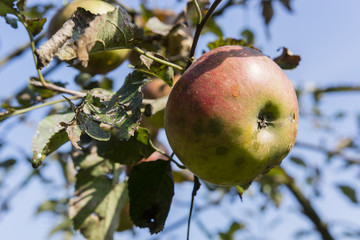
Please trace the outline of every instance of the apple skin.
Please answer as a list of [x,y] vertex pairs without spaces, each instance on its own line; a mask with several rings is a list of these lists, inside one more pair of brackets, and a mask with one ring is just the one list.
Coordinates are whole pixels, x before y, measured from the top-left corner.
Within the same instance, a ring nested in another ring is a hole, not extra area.
[[181,162],[191,171],[200,178],[213,184],[227,186],[240,185],[248,183],[277,165],[281,163],[282,159],[288,154],[295,142],[298,128],[298,106],[296,94],[290,81],[278,65],[269,58],[256,50],[240,46],[223,46],[207,52],[190,66],[175,85],[170,94],[165,111],[165,130],[170,145]]
[[[104,14],[115,9],[113,5],[100,0],[76,0],[71,2],[62,8],[55,14],[50,23],[47,34],[49,39],[56,31],[58,31],[61,27],[71,15],[79,6],[95,14]],[[99,53],[92,54],[88,63],[88,66],[85,68],[80,65],[74,65],[74,67],[83,72],[86,72],[93,75],[98,74],[105,74],[113,70],[123,63],[127,59],[131,52],[131,49],[118,49],[116,50],[112,50],[106,51]]]

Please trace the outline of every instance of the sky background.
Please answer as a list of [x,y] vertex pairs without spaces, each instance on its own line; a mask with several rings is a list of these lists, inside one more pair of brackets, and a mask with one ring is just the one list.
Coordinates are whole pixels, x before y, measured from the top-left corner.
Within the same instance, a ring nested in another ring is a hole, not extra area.
[[[360,2],[356,0],[320,0],[316,1],[306,0],[292,0],[294,12],[290,15],[279,3],[275,3],[275,15],[269,27],[270,37],[266,34],[258,1],[250,0],[247,8],[239,7],[227,11],[223,17],[218,19],[218,24],[223,27],[225,37],[239,38],[241,30],[248,28],[255,32],[255,45],[272,58],[278,56],[280,47],[285,46],[302,57],[299,67],[295,70],[286,72],[293,84],[309,91],[315,86],[335,86],[345,84],[359,85],[360,68],[358,57],[360,50],[359,44],[360,40]],[[243,239],[274,239],[281,240],[292,239],[294,232],[300,229],[311,229],[312,225],[299,213],[297,204],[290,194],[286,194],[281,209],[272,208],[264,214],[259,213],[258,206],[267,199],[255,194],[257,185],[253,185],[245,195],[242,203],[238,200],[233,203],[231,198],[225,198],[222,206],[199,214],[195,212],[191,232],[192,239],[207,239],[206,235],[202,234],[196,224],[197,218],[204,220],[207,229],[212,232],[225,231],[232,219],[246,219],[251,234],[257,233],[255,238],[242,235]],[[47,235],[56,222],[52,215],[45,214],[35,217],[36,207],[50,197],[65,196],[57,163],[48,159],[49,163],[44,174],[50,178],[59,180],[47,188],[37,179],[32,180],[27,187],[14,198],[10,205],[11,210],[5,213],[0,212],[0,238],[8,240],[26,239],[47,240]],[[310,116],[312,100],[310,96],[303,97],[301,103],[302,109],[299,128],[298,141],[324,145],[330,148],[340,139],[347,136],[359,136],[356,119],[360,111],[360,96],[357,92],[344,94],[329,94],[324,97],[319,106],[329,118],[341,110],[346,113],[346,119],[336,123],[336,130],[329,133],[317,131]],[[344,198],[334,186],[338,183],[348,183],[359,189],[359,168],[344,172],[338,170],[342,168],[341,160],[335,161],[325,169],[321,191],[322,197],[314,199],[314,205],[323,219],[328,222],[341,219],[359,223],[360,209]],[[37,125],[48,109],[41,109],[29,113],[31,122],[19,125],[7,131],[12,124],[17,124],[17,116],[0,123],[1,139],[9,144],[10,148],[0,153],[1,160],[13,157],[20,159],[24,158],[24,154],[31,155],[31,141]],[[32,55],[29,50],[21,57],[0,68],[0,99],[10,97],[26,84],[30,76],[36,76]],[[13,29],[0,17],[0,59],[29,41],[22,25],[17,30]],[[174,207],[176,203],[189,201],[192,189],[192,184],[186,184],[175,188],[175,198],[165,228],[188,214],[188,206]],[[32,170],[31,165],[25,161],[20,161],[15,171],[5,179],[0,198],[9,194]],[[295,147],[291,154],[304,157],[311,166],[325,166],[325,155]],[[78,71],[65,67],[53,72],[49,77],[52,81],[59,80],[69,83],[68,88],[76,87],[70,83]],[[179,229],[159,235],[158,239],[185,239],[186,224]],[[170,1],[159,1],[151,1],[151,6],[166,7],[181,11],[183,4]],[[196,57],[200,56],[202,50],[207,50],[206,43],[217,38],[210,34],[200,37]],[[304,173],[284,159],[282,166],[298,179],[302,179]],[[108,75],[118,79],[130,71],[126,63]],[[214,197],[202,189],[196,204],[200,207],[203,199]],[[154,239],[144,229],[136,239]],[[133,7],[138,6],[139,1],[122,1]],[[50,2],[46,1],[27,0],[29,6],[39,2]],[[305,239],[321,239],[316,235],[311,235]],[[122,82],[116,82],[115,89],[119,88]],[[62,1],[52,1],[55,5],[60,5]],[[61,235],[54,235],[53,239],[61,239]],[[305,186],[305,182],[299,181],[300,187]],[[305,194],[312,193],[304,187]],[[161,139],[166,142],[163,132]],[[49,17],[55,12],[51,10]]]

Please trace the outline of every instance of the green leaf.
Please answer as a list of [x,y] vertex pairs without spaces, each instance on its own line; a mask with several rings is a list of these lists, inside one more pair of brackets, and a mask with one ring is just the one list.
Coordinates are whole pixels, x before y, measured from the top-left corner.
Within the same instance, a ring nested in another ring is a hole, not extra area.
[[53,234],[64,231],[67,232],[67,236],[71,236],[73,235],[72,226],[72,222],[69,218],[65,218],[64,220],[57,225],[50,231],[49,236],[50,238]]
[[5,16],[5,20],[7,24],[9,24],[12,28],[17,29],[18,26],[17,22],[18,24],[18,20],[17,18]]
[[225,38],[227,39],[220,38],[215,41],[208,43],[207,45],[210,50],[223,46],[230,45],[237,45],[249,47],[256,49],[256,48],[252,46],[253,45],[247,43],[245,40],[241,39]]
[[290,4],[291,0],[280,0],[280,2],[287,10],[291,12],[292,10],[291,5]]
[[130,217],[135,225],[141,228],[147,227],[152,234],[160,232],[164,227],[174,193],[174,184],[171,172],[170,161],[156,160],[158,161],[144,162],[135,166],[130,173],[128,182],[130,202]]
[[[136,70],[145,73],[145,74],[159,78],[163,80],[170,86],[173,84],[174,72],[173,68],[164,64],[159,63],[143,55],[140,56],[141,64],[135,67]],[[155,53],[150,53],[153,55],[158,58],[168,61],[166,58],[160,55]]]
[[70,121],[74,117],[74,113],[66,113],[62,114],[57,114],[51,115],[42,120],[39,124],[36,132],[33,138],[32,145],[32,149],[33,155],[32,164],[34,168],[39,167],[45,158],[69,140],[66,132],[64,127],[63,127],[58,123],[66,121],[64,122]]
[[216,22],[214,18],[210,18],[206,24],[201,34],[210,33],[208,32],[214,33],[218,38],[223,37],[223,33],[221,28]]
[[118,162],[122,164],[129,165],[134,164],[143,158],[147,158],[156,150],[150,140],[150,135],[148,130],[144,128],[139,127],[135,133],[135,135],[131,137],[128,141],[120,141],[116,138],[112,137],[110,141],[102,142],[98,142],[96,143],[99,156],[106,158],[114,162]]
[[268,25],[272,19],[273,15],[274,15],[274,11],[272,6],[272,2],[270,1],[263,1],[261,2],[262,4],[262,15],[264,19],[266,25]]
[[35,18],[33,19],[26,19],[26,27],[30,32],[33,36],[35,36],[41,32],[46,21],[46,18]]
[[18,14],[18,10],[14,7],[14,2],[17,0],[4,0],[0,1],[0,16],[5,16],[7,14],[14,14],[14,15]]
[[230,226],[227,232],[220,232],[219,234],[220,240],[234,240],[235,238],[235,233],[239,230],[241,230],[245,228],[245,225],[243,223],[239,223],[234,221]]
[[359,201],[358,201],[355,189],[347,185],[339,185],[337,186],[341,191],[349,200],[355,204],[359,203]]
[[294,55],[291,51],[284,47],[281,49],[283,49],[282,53],[280,56],[273,59],[282,69],[289,70],[296,68],[298,66],[301,59],[302,58],[298,55]]
[[255,41],[255,37],[254,33],[250,30],[249,29],[245,29],[241,32],[241,36],[245,39],[247,43],[253,45]]
[[7,159],[7,160],[0,162],[0,168],[4,168],[7,172],[8,171],[16,164],[16,160],[14,159]]
[[292,156],[290,159],[292,162],[300,166],[306,167],[306,164],[300,157]]
[[[114,172],[120,169],[114,169],[114,165],[107,160],[96,155],[96,153],[84,154],[74,159],[74,164],[81,168],[76,176],[75,193],[75,197],[70,200],[69,205],[69,217],[72,219],[75,229],[80,229],[85,238],[90,239],[112,239],[114,233],[119,224],[120,214],[122,210],[128,202],[127,182],[123,182],[113,185],[117,180]],[[113,178],[109,173],[114,173]]]

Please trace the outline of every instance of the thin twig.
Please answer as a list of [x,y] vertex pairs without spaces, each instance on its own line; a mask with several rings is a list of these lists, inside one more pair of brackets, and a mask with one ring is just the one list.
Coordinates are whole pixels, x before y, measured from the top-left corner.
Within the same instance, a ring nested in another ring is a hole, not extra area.
[[333,151],[328,149],[321,146],[316,145],[308,143],[296,141],[295,146],[306,148],[311,150],[318,151],[322,152],[330,156],[338,156],[342,158],[348,162],[352,164],[360,164],[360,158],[354,158],[347,156],[343,153],[340,151]]
[[[47,83],[45,87],[46,88],[50,90],[52,90],[61,93],[66,93],[74,96],[78,98],[82,98],[86,97],[87,93],[85,92],[81,92],[64,88],[50,83]],[[44,87],[41,82],[34,80],[30,80],[29,83],[30,85],[38,87]]]
[[192,63],[194,59],[193,57],[194,57],[195,52],[200,35],[202,31],[202,30],[209,19],[216,8],[221,2],[223,0],[215,0],[211,6],[202,20],[200,24],[197,25],[196,30],[194,37],[193,43],[190,50],[188,59],[188,63],[185,69],[187,69]]
[[174,68],[180,71],[184,71],[183,67],[182,67],[178,65],[167,61],[156,57],[151,54],[148,52],[146,52],[138,47],[134,47],[133,50],[134,50],[140,54],[144,55],[149,58],[157,62]]
[[192,193],[190,208],[188,220],[187,233],[187,240],[189,240],[190,234],[190,230],[191,218],[193,210],[193,208],[195,197],[201,185],[198,177],[194,175],[194,185]]
[[[66,100],[65,98],[63,99],[61,99],[52,101],[37,105],[22,109],[18,110],[16,110],[8,114],[4,114],[0,115],[0,122],[10,117],[26,113],[33,110],[48,106],[63,102],[67,101]],[[71,100],[79,99],[81,97],[75,96],[73,97],[67,98]]]

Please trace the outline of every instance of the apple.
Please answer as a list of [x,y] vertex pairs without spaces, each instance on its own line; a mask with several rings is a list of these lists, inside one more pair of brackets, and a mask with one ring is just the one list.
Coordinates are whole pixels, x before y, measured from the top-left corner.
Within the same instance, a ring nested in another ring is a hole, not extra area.
[[298,105],[295,90],[286,75],[276,63],[256,50],[240,46],[224,46],[212,50],[203,55],[188,68],[175,85],[170,94],[165,110],[165,129],[169,144],[180,161],[191,171],[201,179],[217,185],[230,186],[246,184],[280,164],[283,158],[289,153],[295,142],[298,126]]
[[[58,31],[61,27],[71,15],[79,6],[95,14],[104,14],[115,9],[113,5],[100,0],[76,0],[71,2],[59,10],[52,19],[49,25],[47,34],[49,39],[56,31]],[[88,63],[88,66],[85,68],[80,65],[75,65],[73,66],[81,71],[89,73],[93,75],[98,74],[105,74],[115,69],[127,59],[131,51],[132,50],[126,49],[118,49],[116,50],[112,50],[106,51],[99,53],[92,54]]]

